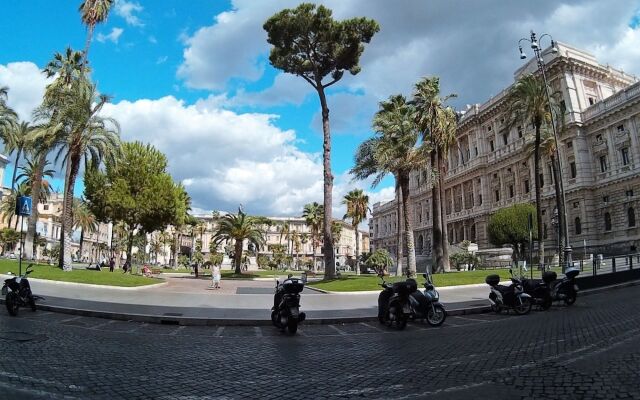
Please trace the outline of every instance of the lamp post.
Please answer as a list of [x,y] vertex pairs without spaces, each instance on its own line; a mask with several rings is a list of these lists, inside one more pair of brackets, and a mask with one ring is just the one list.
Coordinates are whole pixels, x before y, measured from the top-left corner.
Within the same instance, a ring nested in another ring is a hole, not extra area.
[[542,34],[538,39],[535,32],[531,30],[530,38],[523,38],[518,41],[520,55],[520,59],[526,59],[527,57],[522,48],[521,42],[528,42],[535,55],[539,71],[542,76],[545,87],[545,91],[549,107],[553,135],[555,143],[555,157],[557,161],[559,172],[560,204],[561,208],[558,212],[561,219],[559,229],[563,229],[564,261],[563,270],[572,265],[572,249],[569,243],[568,233],[569,233],[566,209],[566,201],[564,187],[564,177],[562,165],[562,160],[559,153],[559,143],[554,114],[551,108],[551,97],[549,90],[544,60],[541,54],[540,41],[546,37],[550,40],[552,53],[557,54],[558,50],[556,43],[549,34]]

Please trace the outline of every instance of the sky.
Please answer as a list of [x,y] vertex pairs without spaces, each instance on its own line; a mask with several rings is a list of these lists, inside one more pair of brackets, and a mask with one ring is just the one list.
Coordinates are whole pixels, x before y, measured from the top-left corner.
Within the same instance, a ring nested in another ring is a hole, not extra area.
[[[89,54],[93,77],[101,92],[113,96],[103,113],[120,121],[122,139],[149,142],[167,154],[171,176],[185,185],[192,198],[195,212],[234,211],[241,203],[249,213],[273,216],[299,216],[305,203],[322,200],[322,131],[318,96],[303,79],[272,68],[268,62],[269,46],[262,26],[266,19],[282,9],[295,7],[301,2],[288,0],[117,0],[106,23],[96,27]],[[395,94],[411,95],[413,85],[424,76],[440,76],[442,94],[458,94],[451,104],[462,111],[468,104],[482,103],[513,82],[513,73],[521,64],[516,42],[532,30],[549,33],[557,40],[593,53],[600,61],[640,76],[640,2],[623,0],[540,1],[475,0],[329,0],[316,2],[331,8],[336,19],[365,16],[379,21],[380,31],[365,48],[360,64],[363,70],[355,76],[347,74],[328,91],[332,137],[332,166],[335,177],[333,214],[339,218],[345,213],[339,199],[352,188],[366,189],[372,203],[393,199],[393,181],[389,177],[374,189],[370,181],[356,182],[349,174],[356,147],[371,135],[371,120],[380,102]],[[9,103],[23,120],[30,121],[32,111],[40,103],[47,81],[40,69],[57,53],[68,47],[83,50],[87,34],[77,11],[80,0],[3,0],[3,12],[0,16],[0,86],[9,86]],[[9,187],[14,158],[5,173],[4,185]],[[82,195],[82,180],[76,185],[76,196]],[[60,178],[54,180],[54,188],[62,189]]]

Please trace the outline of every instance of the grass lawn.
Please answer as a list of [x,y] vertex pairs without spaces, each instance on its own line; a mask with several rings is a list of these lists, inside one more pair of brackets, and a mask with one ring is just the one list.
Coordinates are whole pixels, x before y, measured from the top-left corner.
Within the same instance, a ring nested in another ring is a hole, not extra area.
[[[327,280],[308,284],[313,287],[325,290],[338,292],[355,291],[371,291],[380,290],[380,279],[374,275],[362,275],[358,276],[352,275],[344,275],[339,278],[332,280]],[[456,272],[452,272],[441,274],[433,274],[433,280],[436,287],[484,283],[487,275],[494,274],[499,274],[502,280],[507,280],[509,277],[508,269],[499,269],[495,270],[487,270]],[[384,278],[389,282],[394,282],[404,280],[404,278],[392,276]],[[425,279],[419,276],[417,280],[420,288]]]
[[[34,278],[77,283],[93,284],[126,287],[132,287],[149,285],[163,282],[163,279],[151,278],[135,275],[123,274],[121,270],[117,270],[111,274],[107,269],[102,271],[80,270],[74,270],[67,272],[53,266],[39,264],[35,264],[32,272],[29,277]],[[12,260],[0,260],[0,273],[4,274],[11,272],[18,275],[18,261]],[[23,273],[29,263],[23,261],[22,268]]]

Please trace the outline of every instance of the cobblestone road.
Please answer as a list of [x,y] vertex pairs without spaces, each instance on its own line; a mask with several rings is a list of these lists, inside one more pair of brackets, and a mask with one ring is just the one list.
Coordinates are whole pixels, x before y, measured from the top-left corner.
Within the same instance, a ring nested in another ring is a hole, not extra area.
[[640,287],[632,287],[580,298],[572,308],[559,307],[522,317],[492,314],[450,317],[442,328],[433,328],[416,323],[399,333],[374,324],[316,325],[302,326],[297,336],[290,337],[268,327],[210,327],[155,325],[22,310],[18,318],[9,318],[3,308],[0,313],[0,399],[37,399],[44,398],[111,399],[242,399],[275,398],[456,399],[460,398],[515,399],[571,399],[640,398]]

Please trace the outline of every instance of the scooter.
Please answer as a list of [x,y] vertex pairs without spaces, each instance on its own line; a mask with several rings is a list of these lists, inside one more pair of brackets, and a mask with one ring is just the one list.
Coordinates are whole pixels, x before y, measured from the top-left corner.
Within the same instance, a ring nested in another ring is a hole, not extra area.
[[563,301],[568,306],[569,306],[575,303],[579,289],[575,279],[580,273],[580,269],[572,267],[567,269],[565,272],[565,277],[560,280],[555,280],[550,284],[551,290],[551,297],[553,301]]
[[379,274],[381,281],[380,285],[383,289],[378,298],[378,319],[380,323],[401,330],[405,328],[411,315],[411,308],[409,300],[410,294],[412,290],[411,285],[407,282],[398,282],[391,284],[384,281],[384,276]]
[[431,326],[438,326],[442,325],[446,318],[446,311],[442,304],[439,301],[439,294],[432,282],[430,275],[426,274],[422,274],[425,279],[424,288],[424,293],[418,290],[417,289],[417,282],[411,278],[406,282],[413,281],[415,285],[412,289],[409,298],[411,309],[411,319],[419,319],[426,320]]
[[530,279],[522,278],[521,280],[524,291],[531,296],[532,304],[538,306],[543,310],[547,310],[551,307],[553,300],[551,290],[551,283],[557,278],[557,274],[553,271],[546,271],[542,273],[542,279]]
[[36,296],[33,295],[27,277],[32,271],[32,267],[31,263],[26,269],[25,272],[22,276],[18,276],[5,280],[1,293],[5,298],[5,305],[9,314],[12,316],[17,316],[19,307],[29,306],[32,311],[36,311]]
[[[495,274],[486,277],[485,281],[491,288],[489,296],[492,310],[499,314],[504,309],[512,309],[519,315],[523,315],[529,313],[532,307],[531,295],[525,293],[520,280],[512,277],[511,280],[512,284],[508,286],[500,285],[500,276]],[[510,273],[512,274],[512,270],[510,269]]]
[[288,275],[288,278],[281,283],[276,280],[276,290],[274,296],[274,305],[272,309],[271,318],[273,325],[282,330],[287,329],[290,334],[295,334],[298,328],[298,324],[302,322],[306,319],[306,314],[299,311],[300,305],[300,294],[303,290],[305,284],[300,280],[291,276],[293,275]]

